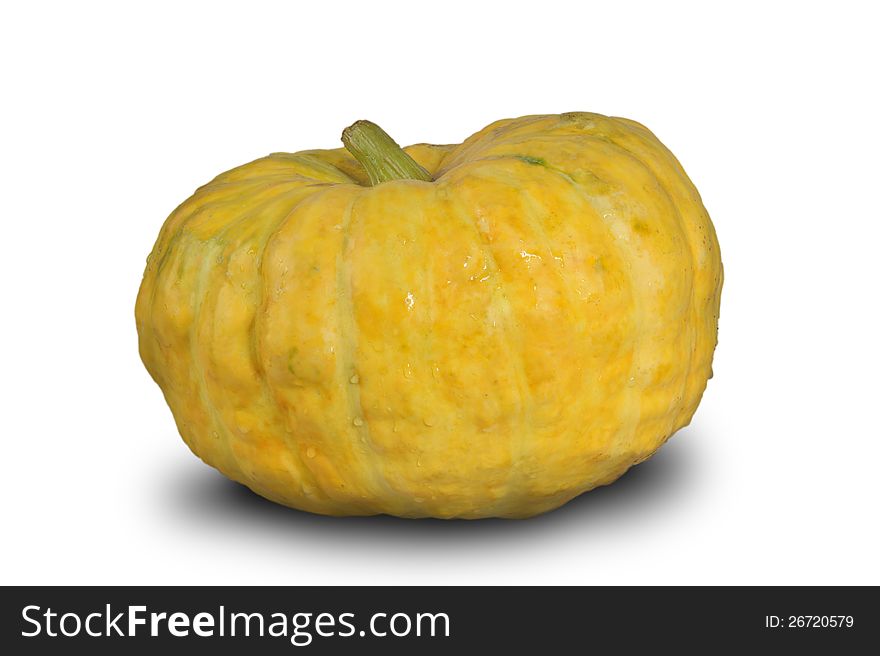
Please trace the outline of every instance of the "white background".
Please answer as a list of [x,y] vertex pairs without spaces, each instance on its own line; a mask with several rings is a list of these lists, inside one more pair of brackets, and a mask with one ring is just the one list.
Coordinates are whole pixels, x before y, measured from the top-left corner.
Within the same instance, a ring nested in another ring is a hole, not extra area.
[[[877,264],[880,245],[877,71],[880,54],[870,3],[716,3],[508,2],[262,3],[30,3],[0,16],[2,168],[2,422],[2,583],[473,584],[880,583]],[[457,142],[497,118],[575,110],[627,116],[646,124],[675,152],[700,190],[719,233],[726,275],[715,373],[695,420],[653,458],[610,487],[587,494],[558,511],[529,521],[454,522],[324,518],[276,507],[233,485],[192,456],[177,435],[170,413],[138,358],[133,307],[145,260],[164,218],[180,201],[219,172],[273,151],[337,146],[341,129],[360,117],[378,121],[401,142]]]

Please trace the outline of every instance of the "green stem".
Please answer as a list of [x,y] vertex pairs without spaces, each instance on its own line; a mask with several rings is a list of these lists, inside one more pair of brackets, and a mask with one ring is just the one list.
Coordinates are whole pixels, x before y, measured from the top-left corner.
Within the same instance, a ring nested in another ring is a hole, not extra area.
[[345,147],[366,170],[371,187],[391,180],[408,179],[431,181],[431,175],[405,152],[388,134],[377,125],[369,121],[359,120],[342,132],[342,140]]

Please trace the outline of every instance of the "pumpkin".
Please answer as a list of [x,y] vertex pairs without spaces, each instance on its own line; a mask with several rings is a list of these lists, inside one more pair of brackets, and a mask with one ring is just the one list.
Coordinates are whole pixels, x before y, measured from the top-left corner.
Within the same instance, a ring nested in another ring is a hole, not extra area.
[[697,191],[677,161],[649,130],[634,121],[587,112],[499,120],[457,145],[417,145],[401,148],[375,124],[360,120],[343,133],[344,148],[273,154],[223,173],[198,190],[169,216],[149,257],[135,307],[141,359],[164,394],[185,443],[205,462],[269,500],[314,513],[444,518],[525,517],[551,510],[589,489],[609,483],[646,458],[692,418],[712,371],[723,270],[714,229]]

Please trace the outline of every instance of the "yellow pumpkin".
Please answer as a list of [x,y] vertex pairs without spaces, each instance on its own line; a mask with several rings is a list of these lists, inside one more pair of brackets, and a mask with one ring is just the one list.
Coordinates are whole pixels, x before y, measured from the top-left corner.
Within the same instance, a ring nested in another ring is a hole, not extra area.
[[390,514],[405,517],[525,517],[553,509],[587,490],[610,482],[650,455],[693,416],[709,378],[717,331],[722,269],[716,234],[698,193],[675,158],[648,129],[633,121],[586,112],[497,121],[455,146],[417,145],[402,149],[374,124],[360,121],[344,132],[345,149],[276,153],[219,175],[176,209],[166,221],[148,261],[135,309],[142,362],[164,393],[185,443],[205,462],[268,499],[303,510],[332,515]]

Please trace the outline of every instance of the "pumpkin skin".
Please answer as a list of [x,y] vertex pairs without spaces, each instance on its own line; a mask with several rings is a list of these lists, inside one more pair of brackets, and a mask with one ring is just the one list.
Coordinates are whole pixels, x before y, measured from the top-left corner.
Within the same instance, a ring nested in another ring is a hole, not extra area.
[[644,127],[632,121],[585,112],[497,121],[456,146],[414,145],[404,150],[433,176],[433,181],[393,180],[369,187],[365,171],[345,149],[276,153],[224,173],[199,189],[167,218],[148,261],[136,306],[140,354],[150,374],[163,391],[184,441],[200,459],[266,498],[302,510],[331,515],[389,514],[404,517],[527,517],[556,508],[584,491],[612,482],[690,421],[711,375],[723,270],[715,231],[696,190],[673,155]]

